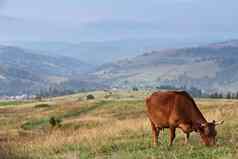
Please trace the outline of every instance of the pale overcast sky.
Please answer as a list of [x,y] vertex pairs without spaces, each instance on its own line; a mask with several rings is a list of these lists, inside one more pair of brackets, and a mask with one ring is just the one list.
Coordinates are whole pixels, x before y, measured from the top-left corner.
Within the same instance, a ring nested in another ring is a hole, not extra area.
[[[73,35],[81,37],[76,40],[99,40],[100,38],[103,40],[130,38],[161,37],[176,37],[181,36],[198,38],[200,37],[213,36],[217,38],[236,38],[238,30],[238,0],[4,0],[0,0],[0,15],[7,17],[15,18],[20,21],[23,20],[26,24],[19,24],[20,28],[24,26],[33,27],[36,25],[43,30],[47,35],[41,34],[43,39],[51,38],[51,40],[62,38],[62,40],[75,40],[69,37]],[[37,32],[32,31],[24,33],[30,39],[37,36]],[[11,28],[9,32],[13,32],[15,28]],[[17,32],[25,32],[25,30],[18,30]],[[59,32],[51,31],[55,29]],[[4,29],[8,29],[7,25]],[[1,17],[0,22],[1,25]]]
[[155,19],[178,18],[206,18],[203,16],[209,16],[205,19],[214,18],[228,18],[237,17],[238,2],[235,0],[166,0],[122,0],[118,1],[112,0],[5,0],[5,3],[3,13],[10,16],[25,18],[35,19],[39,19],[62,20],[73,20],[74,18],[78,18],[78,20],[89,21],[94,20],[117,19],[149,20]]

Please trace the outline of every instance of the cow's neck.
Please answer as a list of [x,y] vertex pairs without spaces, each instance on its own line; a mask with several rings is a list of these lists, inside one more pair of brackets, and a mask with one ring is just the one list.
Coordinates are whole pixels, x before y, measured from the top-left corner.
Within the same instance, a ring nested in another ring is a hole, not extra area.
[[202,114],[196,105],[195,106],[196,108],[194,113],[193,116],[193,122],[203,124],[203,123],[207,123],[207,121]]
[[190,98],[191,101],[194,109],[193,108],[192,115],[192,120],[193,122],[202,124],[203,123],[207,123],[207,121],[202,114],[194,100],[191,96],[187,94],[187,97]]

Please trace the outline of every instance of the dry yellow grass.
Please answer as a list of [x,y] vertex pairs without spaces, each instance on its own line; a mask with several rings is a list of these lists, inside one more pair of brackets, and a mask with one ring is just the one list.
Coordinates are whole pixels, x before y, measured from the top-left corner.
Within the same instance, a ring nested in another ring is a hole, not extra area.
[[[180,141],[175,145],[175,149],[167,154],[163,154],[168,151],[163,145],[157,153],[156,148],[151,148],[150,142],[150,125],[146,117],[143,99],[149,92],[114,92],[110,98],[104,99],[106,92],[95,92],[96,100],[91,101],[77,100],[86,94],[80,94],[72,96],[56,98],[52,99],[53,103],[51,102],[52,106],[48,108],[35,108],[35,103],[30,106],[7,107],[1,108],[0,135],[1,133],[0,141],[4,152],[9,153],[8,158],[12,157],[17,159],[22,158],[52,158],[111,158],[112,154],[116,158],[121,155],[127,158],[134,158],[140,154],[144,158],[153,158],[159,153],[164,155],[160,158],[166,158],[176,155],[172,158],[181,158],[180,151],[186,154],[188,152],[195,153],[199,156],[207,153],[209,159],[209,150],[200,148],[201,152],[192,146],[182,148]],[[212,150],[216,158],[224,158],[228,154],[227,158],[237,157],[238,127],[238,101],[234,100],[223,100],[197,99],[198,106],[208,120],[225,120],[225,124],[218,128],[219,136],[219,144],[222,146],[217,150]],[[63,119],[62,127],[58,128],[51,128],[45,120],[52,116],[57,116]],[[32,124],[42,124],[41,127],[34,128],[26,130],[21,127],[24,123],[30,121],[41,121]],[[193,134],[191,144],[199,147],[197,134]],[[167,142],[166,132],[162,137],[162,142]],[[182,136],[178,131],[178,140],[182,140]],[[187,158],[191,157],[191,154],[187,154]],[[164,143],[164,146],[168,145]]]

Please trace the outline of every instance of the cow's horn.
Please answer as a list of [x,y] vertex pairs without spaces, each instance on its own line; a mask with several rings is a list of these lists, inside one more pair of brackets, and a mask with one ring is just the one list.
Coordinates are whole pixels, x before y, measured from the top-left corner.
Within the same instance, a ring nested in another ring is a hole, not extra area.
[[224,123],[224,120],[217,122],[215,122],[215,125],[220,125]]

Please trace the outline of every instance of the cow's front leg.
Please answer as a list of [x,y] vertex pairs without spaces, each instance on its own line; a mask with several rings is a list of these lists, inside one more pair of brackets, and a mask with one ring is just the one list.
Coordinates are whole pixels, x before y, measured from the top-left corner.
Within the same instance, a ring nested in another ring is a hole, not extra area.
[[175,134],[176,128],[175,127],[171,127],[169,130],[170,134],[170,138],[169,145],[172,146],[174,138],[175,138]]
[[194,131],[193,130],[192,127],[188,124],[180,124],[179,126],[182,130],[184,133],[184,140],[185,138],[184,143],[187,144],[188,144],[189,136],[190,136],[190,132]]
[[153,145],[157,146],[158,144],[158,138],[160,130],[161,129],[158,129],[152,121],[150,121],[152,129],[152,135],[153,141]]

